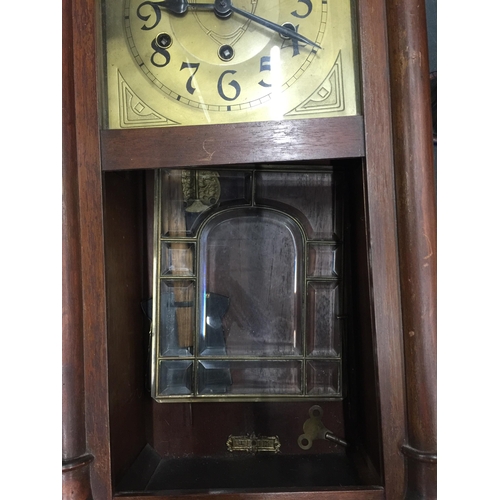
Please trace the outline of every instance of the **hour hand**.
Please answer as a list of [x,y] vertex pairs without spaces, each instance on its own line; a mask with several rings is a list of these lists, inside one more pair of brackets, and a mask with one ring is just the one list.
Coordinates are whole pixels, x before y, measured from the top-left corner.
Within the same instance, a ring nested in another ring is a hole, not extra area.
[[160,2],[155,2],[155,4],[164,7],[168,11],[174,14],[183,14],[187,11],[188,7],[188,0],[163,0]]
[[188,2],[188,0],[161,0],[155,2],[148,0],[141,5],[146,4],[150,5],[154,7],[161,7],[165,8],[168,12],[174,14],[181,15],[187,12],[188,8],[192,9],[214,11],[215,9],[215,3],[204,3]]
[[168,12],[179,15],[183,14],[187,12],[188,8],[193,8],[197,10],[207,10],[214,11],[215,9],[214,3],[204,3],[188,2],[188,0],[162,0],[157,2],[144,2],[146,3],[158,6],[165,8]]

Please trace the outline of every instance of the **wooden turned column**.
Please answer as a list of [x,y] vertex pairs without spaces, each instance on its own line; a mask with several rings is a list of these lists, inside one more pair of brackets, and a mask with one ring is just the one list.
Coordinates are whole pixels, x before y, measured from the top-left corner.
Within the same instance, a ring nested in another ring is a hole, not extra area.
[[426,25],[425,2],[418,0],[387,0],[388,34],[390,69],[398,230],[406,381],[407,415],[407,443],[401,448],[407,460],[407,498],[436,499],[437,446],[436,385],[437,376],[436,343],[436,213],[431,106]]
[[81,278],[79,232],[77,202],[76,175],[71,175],[71,164],[64,153],[63,172],[63,276],[62,288],[63,292],[62,383],[62,483],[62,500],[91,500],[89,466],[93,458],[86,453],[85,418],[84,386]]
[[92,457],[86,453],[84,382],[83,321],[81,272],[79,212],[76,149],[73,73],[72,52],[72,14],[70,2],[63,2],[63,87],[63,125],[62,129],[63,149],[63,158],[62,179],[63,183],[62,216],[62,306],[63,312],[62,337],[62,500],[92,500],[89,467]]

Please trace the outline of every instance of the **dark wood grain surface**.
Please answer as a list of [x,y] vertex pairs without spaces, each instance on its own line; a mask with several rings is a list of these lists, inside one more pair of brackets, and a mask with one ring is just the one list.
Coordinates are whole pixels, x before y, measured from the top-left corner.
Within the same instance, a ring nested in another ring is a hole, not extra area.
[[346,434],[350,440],[355,437],[360,443],[359,469],[365,480],[365,484],[379,484],[383,475],[381,425],[381,417],[378,407],[377,368],[374,355],[376,342],[371,311],[372,305],[370,281],[371,266],[368,251],[367,237],[368,223],[366,212],[364,191],[366,187],[364,162],[359,161],[349,169],[349,188],[347,196],[348,201],[349,221],[346,230],[346,243],[351,250],[345,253],[348,288],[350,295],[348,314],[351,326],[350,333],[345,339],[346,347],[344,368],[347,373],[349,396],[345,403]]
[[361,116],[322,118],[311,120],[297,120],[243,124],[124,130],[103,130],[101,134],[103,170],[112,170],[193,166],[203,166],[263,162],[352,157],[364,156],[363,120]]
[[[226,443],[229,435],[249,435],[253,432],[263,436],[279,436],[281,446],[280,453],[286,455],[299,454],[305,458],[312,454],[335,453],[342,449],[325,440],[316,440],[310,450],[302,450],[298,447],[297,439],[303,432],[303,424],[309,418],[308,411],[312,404],[311,402],[287,403],[249,403],[231,402],[218,404],[209,403],[193,404],[155,404],[153,410],[154,448],[162,456],[172,457],[205,456],[226,457],[232,454],[228,452]],[[334,435],[345,439],[342,402],[319,402],[324,411],[323,423]]]
[[85,416],[87,449],[94,457],[91,469],[92,492],[96,500],[111,498],[110,450],[107,369],[106,312],[104,266],[102,179],[100,160],[96,62],[97,58],[96,5],[92,0],[72,0],[73,15],[70,28],[73,34],[73,52],[75,111],[74,127],[76,140],[76,152],[81,248],[81,289],[82,293],[85,371]]
[[112,476],[118,477],[128,468],[147,442],[145,411],[150,399],[145,389],[147,370],[147,350],[149,325],[141,309],[141,302],[149,297],[147,286],[146,247],[144,172],[140,171],[109,172],[104,179],[105,204],[104,209],[105,248],[106,262],[105,268],[107,292],[107,332],[109,387],[109,399]]
[[93,457],[87,454],[85,425],[83,317],[83,304],[81,286],[81,244],[79,218],[79,203],[76,132],[74,126],[75,119],[74,102],[75,104],[72,55],[73,39],[71,2],[66,2],[63,6],[63,16],[65,28],[63,32],[63,45],[67,48],[63,53],[63,80],[68,83],[63,86],[63,117],[62,137],[64,146],[62,160],[62,308],[63,315],[62,322],[62,416],[62,497],[77,500],[87,500],[92,499],[89,466]]
[[[396,171],[397,211],[399,240],[399,250],[406,373],[406,389],[408,412],[408,440],[405,451],[408,462],[408,494],[428,499],[437,498],[437,467],[435,463],[437,451],[437,349],[436,212],[431,104],[426,26],[425,4],[415,0],[396,1],[388,0],[389,45],[394,147]],[[394,27],[405,26],[404,30]]]
[[[290,491],[286,492],[255,492],[239,493],[221,492],[217,494],[217,498],[224,500],[309,500],[313,498],[316,500],[385,500],[384,489],[354,488],[347,489],[323,491],[313,490],[315,491],[297,492]],[[167,495],[154,496],[155,500],[180,500],[184,499],[195,500],[208,498],[208,494]],[[114,498],[127,498],[131,500],[151,500],[152,497],[148,495],[121,495]]]
[[[66,417],[63,423],[63,460],[71,459],[85,453],[86,449],[85,434],[84,391],[82,299],[80,284],[81,276],[80,239],[78,209],[78,192],[75,132],[73,126],[74,118],[73,69],[70,51],[66,51],[63,69],[68,85],[63,87],[63,139],[64,143],[62,176],[63,184],[62,230],[63,298],[63,378],[65,382],[62,387],[63,391],[63,413]],[[72,33],[67,29],[63,34],[65,44],[72,45]],[[62,12],[66,19],[71,19],[71,9],[66,5]]]
[[396,222],[395,217],[394,180],[391,133],[390,95],[386,38],[385,2],[381,0],[359,0],[359,11],[361,61],[366,141],[366,169],[365,174],[366,218],[368,222],[367,240],[369,260],[371,264],[369,280],[373,302],[371,320],[376,333],[374,341],[382,438],[384,478],[387,500],[397,500],[404,498],[405,480],[405,463],[400,448],[405,436],[404,369],[402,355],[401,320],[400,308]]

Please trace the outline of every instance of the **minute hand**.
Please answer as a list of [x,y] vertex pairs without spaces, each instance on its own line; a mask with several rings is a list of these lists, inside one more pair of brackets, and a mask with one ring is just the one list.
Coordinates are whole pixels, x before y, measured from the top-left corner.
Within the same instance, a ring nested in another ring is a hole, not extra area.
[[260,17],[254,14],[234,6],[231,1],[230,5],[230,9],[234,12],[243,16],[251,20],[277,32],[282,35],[288,37],[293,38],[304,43],[311,45],[317,48],[322,49],[319,45],[293,30],[280,25]]

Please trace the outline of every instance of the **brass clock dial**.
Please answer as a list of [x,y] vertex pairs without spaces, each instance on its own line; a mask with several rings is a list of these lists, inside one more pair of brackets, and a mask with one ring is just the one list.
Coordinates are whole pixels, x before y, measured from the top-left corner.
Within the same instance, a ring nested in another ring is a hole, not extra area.
[[353,27],[350,0],[220,0],[189,3],[185,0],[109,0],[106,7],[107,115],[109,128],[127,128],[232,123],[358,114]]

